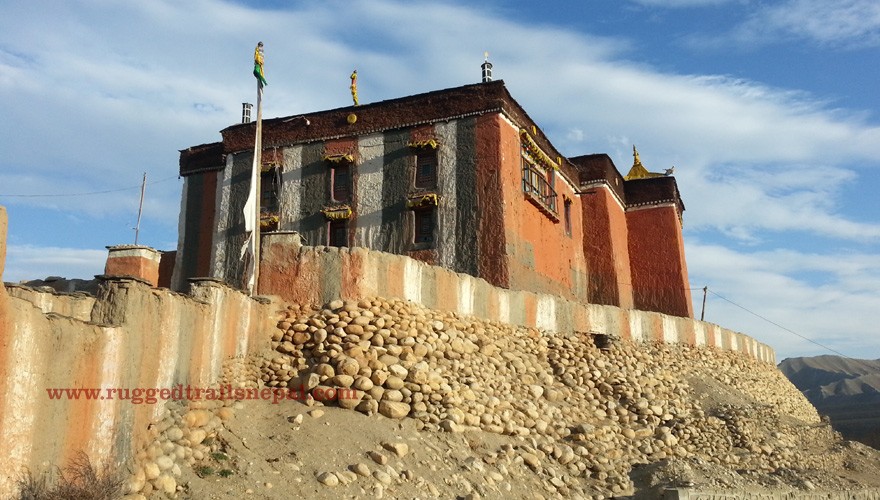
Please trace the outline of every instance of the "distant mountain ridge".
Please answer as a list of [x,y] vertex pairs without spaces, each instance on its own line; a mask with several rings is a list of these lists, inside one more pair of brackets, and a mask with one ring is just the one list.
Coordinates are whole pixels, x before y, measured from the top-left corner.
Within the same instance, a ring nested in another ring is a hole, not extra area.
[[833,427],[848,439],[859,441],[874,447],[880,449],[880,360],[863,360],[831,355],[791,358],[783,360],[779,365],[780,371],[801,391],[820,413],[829,417]]

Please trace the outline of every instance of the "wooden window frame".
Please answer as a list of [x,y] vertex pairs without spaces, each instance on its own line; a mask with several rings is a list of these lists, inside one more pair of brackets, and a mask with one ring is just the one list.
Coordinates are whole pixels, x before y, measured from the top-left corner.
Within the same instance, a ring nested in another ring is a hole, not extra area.
[[[415,158],[415,163],[414,184],[415,188],[422,189],[434,189],[437,187],[438,175],[438,168],[439,164],[438,159],[437,150],[433,148],[425,147],[416,149]],[[425,167],[431,168],[427,174],[424,174]]]
[[522,189],[528,199],[537,207],[555,222],[559,221],[557,210],[557,193],[554,188],[555,180],[555,171],[551,169],[548,171],[530,161],[527,157],[522,156]]
[[278,213],[280,205],[280,187],[278,181],[278,177],[277,166],[261,172],[260,185],[260,213]]
[[[330,196],[333,203],[349,203],[352,201],[353,189],[352,174],[353,170],[350,163],[341,163],[331,168],[331,177]],[[339,183],[340,171],[345,170],[345,183]]]
[[564,226],[565,234],[570,237],[572,236],[572,222],[571,213],[572,201],[569,197],[564,197],[563,209],[564,213]]
[[413,209],[413,241],[414,245],[427,248],[434,247],[436,240],[435,236],[437,228],[437,210],[435,206]]
[[[328,221],[327,230],[327,245],[335,247],[349,247],[349,237],[348,230],[349,224],[349,219],[337,219]],[[339,244],[340,242],[337,238],[339,234],[340,231],[344,236],[344,244]]]

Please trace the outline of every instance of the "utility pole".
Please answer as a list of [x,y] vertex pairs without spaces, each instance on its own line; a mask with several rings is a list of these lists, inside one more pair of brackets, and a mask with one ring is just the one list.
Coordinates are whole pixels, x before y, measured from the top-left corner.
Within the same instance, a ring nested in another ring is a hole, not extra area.
[[700,321],[704,320],[706,301],[707,292],[708,288],[709,287],[705,286],[703,288],[703,294],[702,307]]
[[139,229],[142,213],[145,192],[146,178],[147,174],[144,171],[141,189],[139,208],[136,226],[135,228],[135,239],[134,244],[137,245],[139,237]]

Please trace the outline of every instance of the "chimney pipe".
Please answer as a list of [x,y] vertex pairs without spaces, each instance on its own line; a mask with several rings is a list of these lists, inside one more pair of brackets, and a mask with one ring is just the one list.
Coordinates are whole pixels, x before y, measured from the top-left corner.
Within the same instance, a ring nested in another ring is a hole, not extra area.
[[492,63],[488,62],[489,52],[484,53],[485,58],[484,62],[481,66],[482,72],[482,83],[487,83],[492,81]]
[[241,123],[251,123],[251,113],[253,105],[249,103],[242,103],[242,119]]

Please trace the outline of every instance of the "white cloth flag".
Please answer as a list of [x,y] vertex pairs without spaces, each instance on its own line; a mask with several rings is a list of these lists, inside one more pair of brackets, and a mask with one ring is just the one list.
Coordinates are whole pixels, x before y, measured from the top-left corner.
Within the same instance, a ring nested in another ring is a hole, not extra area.
[[247,278],[247,286],[249,291],[253,291],[254,281],[254,270],[256,250],[256,235],[255,237],[257,210],[257,195],[256,190],[258,165],[257,164],[257,158],[255,153],[251,176],[251,184],[248,197],[244,207],[243,213],[247,238],[241,250],[241,257],[248,266],[245,270],[245,275]]
[[[255,142],[255,146],[250,185],[248,197],[244,207],[243,213],[247,238],[241,250],[241,257],[248,266],[244,271],[248,290],[253,293],[255,278],[256,254],[256,238],[255,231],[260,230],[256,225],[257,215],[259,208],[259,193],[257,193],[257,182],[260,169],[259,161],[261,142],[259,135],[261,131],[257,129],[257,136]],[[262,90],[260,86],[259,91],[258,99],[261,98]],[[257,128],[260,125],[258,120]]]

